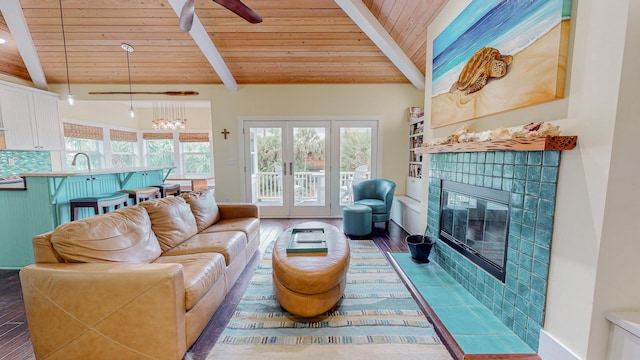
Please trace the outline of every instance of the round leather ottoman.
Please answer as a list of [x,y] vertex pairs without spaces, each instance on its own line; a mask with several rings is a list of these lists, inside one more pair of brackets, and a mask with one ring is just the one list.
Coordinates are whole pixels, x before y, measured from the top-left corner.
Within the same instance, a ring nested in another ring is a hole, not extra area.
[[292,314],[307,317],[315,316],[334,309],[344,292],[350,257],[350,249],[348,241],[342,232],[334,226],[319,222],[307,222],[294,226],[298,228],[324,228],[327,247],[327,253],[305,253],[287,254],[286,249],[290,240],[292,229],[288,229],[276,240],[272,255],[272,274],[276,299],[283,308]]
[[372,230],[372,210],[369,206],[363,205],[347,205],[343,211],[343,229],[345,234],[358,236],[362,236],[370,234]]

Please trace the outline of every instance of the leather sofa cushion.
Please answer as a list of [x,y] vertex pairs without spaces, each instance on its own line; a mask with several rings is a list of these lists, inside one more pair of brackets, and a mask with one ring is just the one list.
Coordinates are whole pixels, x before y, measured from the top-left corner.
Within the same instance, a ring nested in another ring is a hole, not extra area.
[[91,217],[66,223],[59,226],[54,230],[51,236],[51,243],[59,255],[67,262],[79,262],[83,263],[104,262],[150,263],[160,256],[161,250],[157,238],[151,228],[151,221],[146,211],[138,205],[119,209],[103,215]]
[[221,220],[203,230],[200,231],[201,234],[208,233],[222,232],[233,231],[240,231],[245,233],[247,242],[251,240],[250,238],[252,234],[259,234],[260,227],[260,223],[258,218],[236,218],[234,219],[227,219]]
[[191,210],[196,220],[198,233],[199,232],[212,225],[219,220],[220,216],[219,210],[215,200],[211,191],[207,190],[195,191],[181,194],[181,195],[191,207]]
[[208,233],[198,234],[186,241],[163,254],[163,256],[190,254],[196,253],[209,252],[221,253],[224,257],[227,266],[239,256],[242,255],[247,245],[246,237],[244,233],[239,231],[225,231],[227,232]]
[[190,207],[182,197],[170,197],[142,202],[140,205],[145,208],[151,220],[151,228],[157,237],[163,252],[167,251],[188,239],[197,233],[196,221],[192,213]]
[[167,256],[162,256],[155,260],[154,263],[177,263],[183,265],[183,270],[185,293],[185,310],[188,311],[195,306],[202,297],[212,288],[214,283],[224,275],[225,267],[224,257],[220,254],[216,253],[201,253],[199,254],[190,254]]

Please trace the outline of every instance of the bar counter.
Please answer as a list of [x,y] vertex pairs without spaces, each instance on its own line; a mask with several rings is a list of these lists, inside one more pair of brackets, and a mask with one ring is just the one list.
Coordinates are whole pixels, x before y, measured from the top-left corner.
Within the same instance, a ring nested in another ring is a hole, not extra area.
[[122,174],[124,173],[129,174],[142,172],[163,171],[172,169],[175,167],[136,167],[132,168],[122,168],[102,169],[74,171],[58,171],[40,172],[19,174],[23,177],[63,177],[84,176],[93,175],[116,174]]
[[[174,167],[138,167],[136,168],[100,169],[89,171],[57,171],[19,174],[25,179],[26,187],[25,191],[0,191],[0,241],[0,269],[17,269],[34,262],[31,240],[34,235],[53,230],[57,226],[70,220],[69,200],[74,198],[92,196],[124,190],[163,184]],[[80,217],[92,216],[94,211],[90,209],[81,209]]]

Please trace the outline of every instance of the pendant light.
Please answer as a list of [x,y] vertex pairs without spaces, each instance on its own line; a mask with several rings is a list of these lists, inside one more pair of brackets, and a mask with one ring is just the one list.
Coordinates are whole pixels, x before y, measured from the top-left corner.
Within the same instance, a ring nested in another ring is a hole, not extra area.
[[129,54],[129,53],[134,51],[134,48],[130,45],[126,43],[122,43],[121,45],[122,49],[126,51],[127,55],[128,77],[129,86],[130,104],[129,114],[131,118],[135,118],[135,113],[133,108],[132,99],[131,77],[130,67]]
[[66,99],[70,106],[74,104],[74,96],[71,91],[70,86],[69,68],[68,63],[68,59],[66,45],[66,39],[64,27],[63,15],[62,4],[62,0],[59,0],[60,10],[60,15],[62,31],[63,43],[64,53],[65,57],[66,73],[68,89],[68,93],[66,97]]

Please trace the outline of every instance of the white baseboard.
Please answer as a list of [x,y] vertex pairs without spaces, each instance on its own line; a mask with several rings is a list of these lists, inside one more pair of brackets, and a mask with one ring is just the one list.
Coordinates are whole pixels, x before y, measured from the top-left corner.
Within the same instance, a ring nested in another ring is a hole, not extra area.
[[542,360],[581,360],[581,359],[552,336],[544,330],[541,330],[540,335],[539,343],[538,354]]

